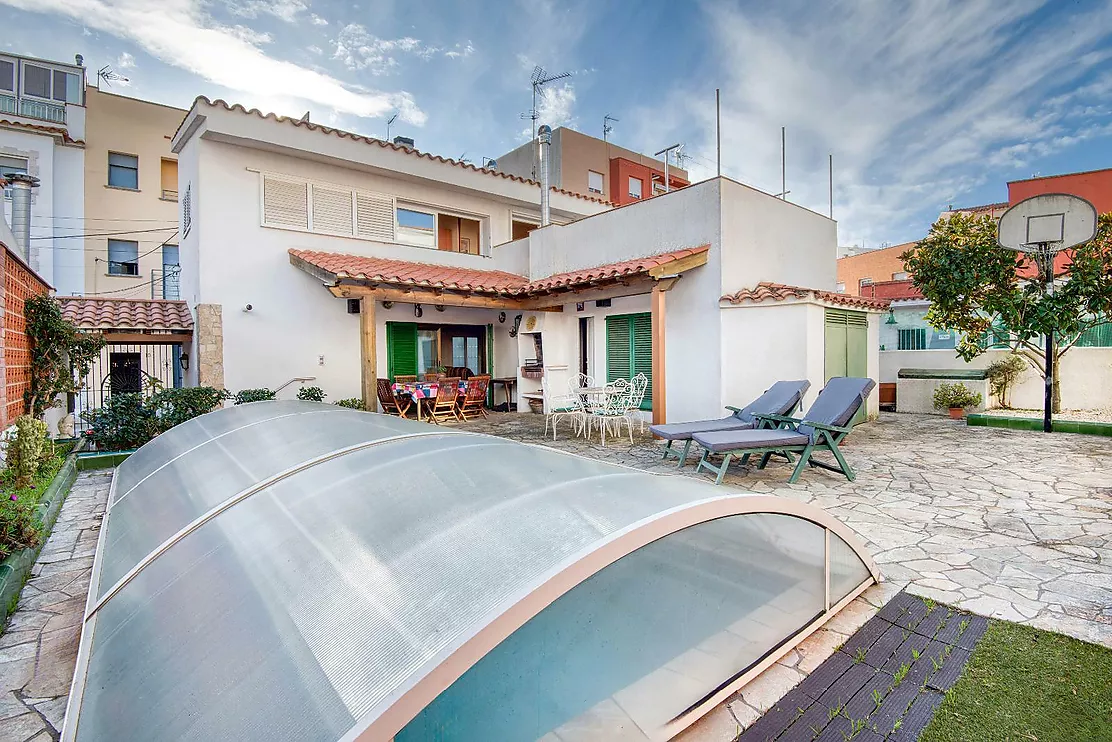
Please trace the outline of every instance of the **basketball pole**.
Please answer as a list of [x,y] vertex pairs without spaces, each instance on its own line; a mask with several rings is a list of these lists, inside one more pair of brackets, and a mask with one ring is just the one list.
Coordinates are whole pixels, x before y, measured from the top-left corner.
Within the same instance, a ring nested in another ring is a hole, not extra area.
[[[1052,432],[1053,390],[1054,378],[1054,342],[1053,329],[1051,328],[1045,333],[1044,348],[1044,365],[1045,371],[1043,432],[1048,433]],[[1044,294],[1052,296],[1054,288],[1054,253],[1050,251],[1048,243],[1040,243],[1038,255],[1042,258],[1042,265],[1044,276]]]

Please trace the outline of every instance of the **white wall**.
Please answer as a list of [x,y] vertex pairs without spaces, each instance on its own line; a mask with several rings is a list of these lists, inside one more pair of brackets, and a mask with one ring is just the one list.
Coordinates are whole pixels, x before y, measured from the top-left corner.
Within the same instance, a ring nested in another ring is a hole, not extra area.
[[[807,304],[769,304],[727,306],[722,309],[722,338],[734,338],[732,342],[723,342],[722,351],[723,369],[721,391],[723,403],[739,407],[746,405],[779,380],[807,379],[812,383],[805,403],[811,402],[824,381],[821,361],[816,367],[815,358],[822,359],[824,345],[821,336],[816,348],[808,330],[809,323],[813,323],[812,306]],[[712,415],[723,416],[727,412],[721,407]]]
[[[1062,405],[1063,409],[1085,410],[1109,407],[1112,403],[1112,354],[1112,348],[1074,347],[1064,355],[1060,363]],[[983,369],[996,360],[1006,357],[1009,352],[1002,350],[989,350],[967,363],[957,357],[953,350],[925,350],[921,351],[880,351],[880,380],[884,382],[896,382],[899,368],[943,369]],[[1016,408],[1041,409],[1043,404],[1043,380],[1038,371],[1028,368],[1010,394],[1011,405]]]
[[[73,147],[55,147],[54,152],[55,159],[53,196],[54,234],[54,249],[51,263],[52,283],[58,295],[85,295],[85,269],[84,240],[65,235],[80,235],[90,231],[97,231],[112,226],[97,222],[86,223],[84,219],[85,149]],[[69,105],[66,110],[85,112],[83,107]],[[125,228],[137,229],[143,228],[125,224]]]

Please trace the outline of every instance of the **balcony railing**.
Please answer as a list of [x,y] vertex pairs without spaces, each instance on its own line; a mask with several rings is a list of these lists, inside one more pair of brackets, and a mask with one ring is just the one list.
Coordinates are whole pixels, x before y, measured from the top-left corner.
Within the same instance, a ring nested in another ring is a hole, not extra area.
[[169,201],[178,202],[178,190],[162,189],[161,194],[161,200]]
[[151,271],[151,299],[157,299],[176,300],[180,299],[180,266],[168,266],[160,270],[156,269]]
[[17,96],[5,93],[0,93],[0,114],[9,114],[44,120],[61,124],[66,124],[66,109],[64,104],[58,104],[26,98],[18,98]]
[[4,94],[0,94],[0,113],[14,114],[18,114],[18,106],[17,99],[14,95]]

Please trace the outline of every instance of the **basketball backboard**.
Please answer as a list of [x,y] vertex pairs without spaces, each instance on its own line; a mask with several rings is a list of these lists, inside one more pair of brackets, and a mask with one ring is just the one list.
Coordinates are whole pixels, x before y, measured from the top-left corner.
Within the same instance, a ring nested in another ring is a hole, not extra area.
[[1088,241],[1096,234],[1097,214],[1095,207],[1086,199],[1066,194],[1043,194],[1026,199],[1010,207],[1001,217],[998,228],[998,242],[1002,247],[1019,252],[1044,251],[1056,251],[1076,246]]

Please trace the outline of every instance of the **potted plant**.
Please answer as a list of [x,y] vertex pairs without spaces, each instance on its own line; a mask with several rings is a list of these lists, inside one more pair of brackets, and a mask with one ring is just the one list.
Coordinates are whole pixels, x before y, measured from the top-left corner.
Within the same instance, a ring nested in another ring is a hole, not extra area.
[[963,418],[966,408],[979,406],[982,402],[982,395],[971,390],[961,383],[941,383],[935,390],[933,396],[934,407],[939,410],[947,409],[951,419],[959,420]]

